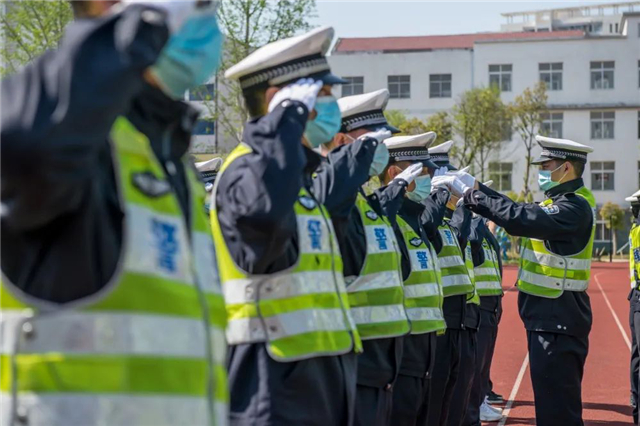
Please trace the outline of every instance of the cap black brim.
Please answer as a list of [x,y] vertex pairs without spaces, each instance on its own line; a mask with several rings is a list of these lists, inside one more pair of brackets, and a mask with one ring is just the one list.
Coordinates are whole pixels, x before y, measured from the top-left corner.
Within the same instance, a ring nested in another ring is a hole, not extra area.
[[326,85],[333,85],[344,84],[348,83],[348,81],[337,76],[328,71],[328,72],[322,74],[317,76],[316,78],[320,79]]
[[432,169],[437,169],[438,167],[438,165],[431,160],[421,160],[424,167],[426,167]]

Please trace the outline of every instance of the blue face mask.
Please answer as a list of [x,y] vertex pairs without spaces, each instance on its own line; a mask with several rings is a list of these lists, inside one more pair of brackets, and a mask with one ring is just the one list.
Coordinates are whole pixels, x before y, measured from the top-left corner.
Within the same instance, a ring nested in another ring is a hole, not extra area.
[[307,121],[306,128],[304,135],[312,148],[316,148],[325,143],[330,142],[340,129],[341,125],[341,113],[336,98],[332,96],[324,96],[317,98],[314,109],[317,113],[316,119]]
[[224,38],[218,26],[215,9],[209,8],[203,11],[198,11],[186,20],[180,29],[170,37],[157,61],[152,68],[153,73],[157,78],[162,89],[170,96],[176,99],[182,99],[186,90],[193,88],[206,82],[216,70],[220,63]]
[[390,156],[389,151],[387,147],[384,143],[379,143],[376,148],[373,160],[371,164],[369,172],[369,176],[375,176],[379,175],[383,172],[389,161]]
[[427,175],[416,177],[415,182],[415,187],[413,191],[407,193],[407,197],[411,200],[418,203],[425,199],[429,195],[431,191],[431,176]]
[[538,181],[540,189],[544,191],[547,191],[555,187],[560,184],[566,173],[562,177],[558,182],[553,181],[551,177],[552,173],[553,173],[563,167],[564,163],[553,171],[543,170],[539,171]]

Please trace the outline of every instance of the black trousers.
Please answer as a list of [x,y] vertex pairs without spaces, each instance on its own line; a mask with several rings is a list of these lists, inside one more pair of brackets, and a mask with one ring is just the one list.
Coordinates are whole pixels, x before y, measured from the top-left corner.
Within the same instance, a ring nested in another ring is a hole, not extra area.
[[478,355],[477,330],[467,329],[460,331],[461,337],[461,351],[460,366],[458,375],[458,379],[455,385],[453,395],[453,400],[450,405],[446,424],[449,426],[462,426],[464,422],[470,402],[470,397],[475,379],[478,374],[478,366],[477,361]]
[[480,327],[477,333],[477,358],[476,373],[474,377],[465,418],[462,424],[465,426],[478,426],[481,424],[479,416],[479,409],[490,389],[490,370],[496,342],[498,330],[498,313],[482,310],[480,312],[481,318]]
[[[452,417],[453,421],[462,421],[468,400],[468,393],[475,366],[476,348],[475,331],[452,329],[447,329],[446,333],[437,338],[435,365],[431,380],[429,392],[427,426],[444,426],[450,424],[448,418],[455,411]],[[458,381],[466,382],[468,386],[462,385],[456,389]],[[456,400],[461,394],[464,400]]]
[[349,426],[353,424],[356,388],[357,361],[355,353],[338,356],[312,358],[307,360],[288,362],[276,362],[268,354],[263,343],[230,346],[228,364],[230,395],[230,424],[240,426],[287,426],[292,425]]
[[536,419],[537,426],[583,426],[581,388],[585,361],[588,353],[588,337],[578,337],[567,335],[547,332],[527,331],[531,378],[534,392]]
[[396,380],[393,390],[393,401],[390,426],[423,426],[427,424],[428,409],[430,385],[430,379],[433,374],[436,367],[436,355],[438,338],[436,338],[435,333],[429,333],[428,339],[429,345],[425,349],[429,351],[425,355],[425,364],[428,370],[418,373],[410,374],[402,369]]
[[630,360],[630,383],[631,395],[636,403],[633,413],[634,423],[638,425],[638,383],[640,380],[640,354],[638,344],[638,339],[636,333],[636,323],[634,318],[638,303],[637,298],[636,291],[631,291],[629,296],[630,306],[629,324],[632,338],[632,344]]
[[388,389],[357,384],[354,426],[392,426],[391,420],[393,395],[392,389]]

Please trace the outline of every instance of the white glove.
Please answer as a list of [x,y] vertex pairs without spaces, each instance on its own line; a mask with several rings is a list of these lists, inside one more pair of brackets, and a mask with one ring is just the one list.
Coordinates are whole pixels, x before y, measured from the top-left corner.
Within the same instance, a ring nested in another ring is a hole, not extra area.
[[451,171],[447,172],[447,175],[455,177],[463,182],[465,186],[473,188],[475,184],[476,179],[471,175],[466,172],[470,168],[468,167],[464,168],[464,169],[456,171]]
[[272,111],[285,100],[293,100],[303,102],[310,112],[314,108],[318,93],[324,84],[321,80],[315,81],[309,78],[307,79],[301,79],[283,88],[276,93],[269,104],[268,108],[268,112]]
[[455,179],[455,176],[443,175],[438,176],[434,176],[431,181],[432,191],[433,192],[439,189],[439,188],[443,188],[450,192],[453,192],[451,188]]
[[[466,181],[456,176],[453,181],[451,185],[452,193],[457,196],[461,198],[463,197],[465,193],[474,187],[467,185]],[[474,183],[475,183],[475,178],[471,177]],[[466,175],[469,176],[471,175]]]
[[359,137],[358,139],[370,138],[374,139],[379,143],[381,143],[392,136],[391,132],[385,128],[380,128],[374,131],[370,132],[369,132]]
[[443,166],[435,170],[434,177],[443,176],[447,173],[449,169],[448,168]]
[[165,12],[167,16],[166,20],[170,33],[174,33],[180,29],[186,20],[194,14],[200,11],[216,11],[219,1],[212,1],[210,5],[197,7],[198,1],[194,0],[183,0],[179,1],[175,0],[168,1],[150,0],[123,0],[121,6],[115,7],[116,12],[120,9],[129,5],[136,4],[141,4],[159,9]]
[[421,175],[423,167],[422,163],[414,163],[408,167],[395,177],[394,180],[401,179],[405,181],[410,185],[417,177]]

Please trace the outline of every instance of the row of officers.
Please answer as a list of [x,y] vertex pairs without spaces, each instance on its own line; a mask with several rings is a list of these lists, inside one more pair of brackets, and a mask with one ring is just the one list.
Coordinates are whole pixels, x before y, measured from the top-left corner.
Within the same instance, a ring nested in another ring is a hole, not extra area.
[[[449,162],[453,141],[433,147],[435,133],[395,137],[383,114],[389,95],[385,90],[335,100],[331,88],[344,80],[332,74],[326,56],[334,31],[327,26],[264,46],[227,70],[226,78],[237,81],[250,119],[245,124],[242,143],[225,159],[208,196],[187,152],[196,113],[180,99],[185,90],[204,83],[219,65],[223,40],[211,2],[129,2],[73,1],[77,17],[58,47],[2,81],[2,282],[0,286],[2,365],[0,421],[3,425],[135,425],[478,425],[480,407],[488,391],[490,362],[501,312],[501,266],[499,247],[486,226],[487,218],[523,240],[518,278],[519,310],[527,332],[538,425],[581,425],[581,381],[592,319],[587,290],[594,233],[594,199],[581,180],[589,147],[576,142],[540,137],[539,180],[547,199],[541,203],[515,203]],[[382,185],[368,196],[360,189],[375,175]],[[208,202],[210,218],[202,212]]]

